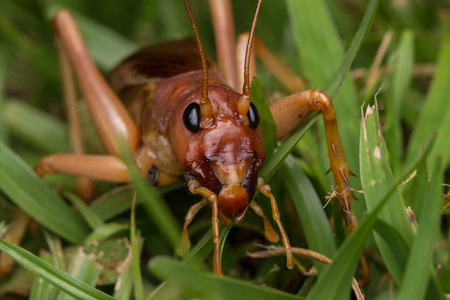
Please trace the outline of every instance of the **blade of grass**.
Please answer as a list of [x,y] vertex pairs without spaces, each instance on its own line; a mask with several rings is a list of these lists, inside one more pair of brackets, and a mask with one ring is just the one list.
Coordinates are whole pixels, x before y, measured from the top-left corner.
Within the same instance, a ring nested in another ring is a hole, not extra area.
[[11,100],[6,103],[2,112],[2,119],[9,128],[11,132],[20,138],[25,142],[48,153],[56,153],[67,152],[70,148],[67,135],[66,127],[63,123],[52,116],[25,103],[13,100]]
[[441,185],[443,172],[442,168],[442,164],[438,162],[431,178],[431,182],[429,186],[429,192],[427,195],[427,201],[424,201],[421,215],[422,215],[416,238],[412,246],[411,251],[403,278],[398,297],[399,300],[405,299],[412,300],[424,299],[430,279],[433,274],[431,269],[434,249],[435,245],[438,240],[440,232],[440,211]]
[[428,174],[427,169],[425,165],[418,169],[414,177],[410,182],[408,187],[405,187],[408,189],[404,193],[404,199],[410,201],[406,205],[411,207],[414,213],[416,220],[419,221],[421,217],[422,207],[427,195],[428,191],[428,185],[429,183],[428,178]]
[[260,124],[263,135],[264,147],[266,154],[266,159],[270,159],[277,145],[277,141],[275,137],[276,129],[276,125],[271,113],[269,107],[265,98],[263,90],[256,76],[252,81],[251,86],[251,97],[252,101],[258,109],[259,114],[260,118]]
[[170,281],[165,281],[164,283],[160,285],[157,289],[146,298],[146,300],[150,300],[154,299],[159,300],[190,300],[193,298],[192,297],[182,291],[181,288],[174,284]]
[[46,230],[43,231],[44,236],[52,257],[52,261],[51,264],[55,267],[61,270],[66,270],[66,263],[64,259],[63,247],[62,246],[61,239],[57,236],[53,234],[52,234]]
[[84,202],[77,196],[72,193],[68,192],[64,194],[78,210],[92,229],[94,230],[104,225],[106,225],[105,224],[101,218]]
[[96,228],[93,232],[86,237],[85,242],[101,241],[106,240],[122,232],[126,232],[129,231],[129,226],[124,224],[118,223],[108,223]]
[[0,188],[13,202],[26,212],[34,219],[53,232],[59,235],[65,239],[72,242],[81,242],[88,233],[89,229],[86,224],[77,213],[76,213],[65,203],[63,199],[56,194],[45,184],[39,179],[33,171],[26,164],[0,141]]
[[448,166],[450,159],[450,140],[447,133],[450,132],[450,101],[447,100],[450,93],[450,86],[447,79],[450,78],[450,45],[450,21],[445,20],[443,27],[441,47],[432,84],[428,92],[425,103],[421,109],[420,114],[408,145],[407,151],[406,162],[410,162],[421,150],[423,145],[427,139],[433,132],[437,132],[436,142],[436,146],[430,155],[429,172],[433,173],[436,166],[436,157],[441,156],[444,167]]
[[390,64],[392,72],[389,79],[389,87],[387,91],[386,108],[386,129],[384,134],[386,138],[386,143],[389,150],[392,169],[395,175],[399,173],[401,161],[404,154],[402,138],[402,131],[400,119],[402,104],[407,95],[412,79],[412,73],[414,62],[414,34],[410,31],[405,31],[402,34],[398,45],[390,60]]
[[3,240],[0,240],[0,249],[10,256],[17,262],[38,276],[39,276],[75,298],[84,299],[113,300],[112,297],[82,282],[55,268],[46,262],[40,259],[29,252],[21,248]]
[[180,287],[191,296],[206,299],[263,299],[268,300],[275,299],[279,300],[288,299],[303,299],[296,296],[282,292],[254,285],[244,281],[226,277],[220,277],[204,273],[190,266],[181,263],[169,258],[163,257],[158,257],[151,261],[149,267],[158,277],[171,282]]
[[[183,258],[182,263],[194,267],[199,267],[209,255],[213,252],[214,248],[212,228],[210,228],[195,245]],[[170,281],[165,281],[146,299],[166,299],[165,297]],[[222,251],[225,239],[232,227],[221,224],[219,229],[221,238],[221,249]]]
[[[104,221],[107,221],[125,212],[130,209],[134,192],[134,188],[130,185],[123,185],[107,193],[102,195],[93,201],[90,205],[91,209]],[[170,192],[178,189],[184,186],[185,182],[181,180],[175,183],[170,185],[157,187],[156,189],[160,195],[163,195]],[[137,203],[140,204],[139,199],[137,199]]]
[[175,249],[181,239],[180,227],[170,209],[162,197],[158,194],[154,188],[150,186],[141,178],[133,178],[135,184],[137,189],[137,197],[140,198],[140,202],[146,211],[164,235],[168,242],[169,242]]
[[133,288],[134,281],[133,278],[134,276],[132,270],[132,265],[128,260],[126,265],[125,265],[122,273],[117,280],[116,284],[115,284],[113,297],[117,300],[127,300],[131,299],[131,296]]
[[386,244],[394,246],[390,248],[393,257],[398,261],[396,266],[399,270],[399,272],[402,272],[406,266],[408,256],[410,252],[410,246],[394,227],[379,218],[378,218],[375,223],[373,228],[378,235],[384,240]]
[[[325,213],[320,200],[310,181],[300,166],[296,163],[292,157],[288,157],[285,161],[282,167],[282,171],[288,188],[297,210],[306,238],[308,248],[331,258],[336,250],[335,242],[329,224],[328,219]],[[324,264],[318,263],[314,265],[319,271],[323,268]]]
[[[377,103],[375,103],[374,109],[369,108],[364,118],[360,146],[361,164],[360,168],[361,172],[361,181],[364,191],[367,208],[369,212],[377,206],[383,195],[385,195],[394,182],[394,179],[389,166],[389,160],[385,142],[382,135],[379,122]],[[393,195],[391,200],[381,212],[379,217],[394,228],[403,239],[410,245],[414,237],[414,233],[410,224],[404,208],[404,201],[398,188]],[[391,273],[396,283],[400,282],[403,272],[398,260],[394,257],[392,249],[396,249],[395,245],[387,243],[381,236],[375,233],[375,240],[380,250],[382,256],[388,269]]]
[[[68,274],[73,278],[79,280],[84,283],[92,287],[95,286],[103,268],[97,264],[95,256],[91,254],[87,255],[83,250],[83,248],[79,248],[75,256],[72,257],[68,270]],[[66,293],[60,291],[59,296],[55,300],[72,300],[72,297]]]
[[[29,300],[53,299],[55,299],[58,291],[56,288],[47,281],[44,280],[40,277],[35,275],[29,298]],[[43,252],[40,256],[40,259],[50,264],[52,263],[52,257],[47,253]]]
[[142,176],[135,166],[132,157],[127,148],[123,147],[123,158],[127,165],[131,176],[132,181],[137,191],[137,200],[142,205],[159,229],[166,240],[170,243],[172,247],[176,248],[181,238],[180,227],[176,219],[162,197],[154,187],[150,186],[146,180]]

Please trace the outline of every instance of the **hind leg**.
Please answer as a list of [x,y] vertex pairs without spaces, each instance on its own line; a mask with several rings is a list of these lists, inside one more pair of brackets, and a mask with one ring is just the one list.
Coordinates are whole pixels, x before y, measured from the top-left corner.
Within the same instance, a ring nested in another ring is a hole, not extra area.
[[[63,82],[65,86],[73,86],[73,80],[70,74],[73,68],[77,77],[81,92],[87,104],[90,115],[109,156],[94,156],[82,154],[82,148],[74,146],[76,154],[58,154],[43,158],[36,168],[38,174],[42,175],[52,173],[61,172],[103,180],[120,182],[128,181],[128,175],[125,164],[118,156],[125,150],[135,152],[139,139],[137,127],[122,103],[114,93],[93,62],[89,54],[73,17],[68,11],[62,10],[57,13],[52,21],[57,47],[60,57]],[[70,87],[71,91],[65,93],[66,97],[74,97],[74,88]],[[71,124],[71,132],[75,131],[79,124]],[[69,109],[74,110],[74,104]]]

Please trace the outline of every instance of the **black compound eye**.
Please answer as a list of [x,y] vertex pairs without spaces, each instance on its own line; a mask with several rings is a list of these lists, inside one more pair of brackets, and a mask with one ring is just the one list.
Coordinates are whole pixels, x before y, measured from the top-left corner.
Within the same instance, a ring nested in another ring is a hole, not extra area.
[[255,129],[258,127],[260,120],[258,111],[255,105],[251,102],[249,108],[247,115],[250,124],[250,128]]
[[190,131],[194,133],[197,133],[200,129],[200,105],[197,103],[190,103],[186,108],[183,114],[183,121],[186,128]]

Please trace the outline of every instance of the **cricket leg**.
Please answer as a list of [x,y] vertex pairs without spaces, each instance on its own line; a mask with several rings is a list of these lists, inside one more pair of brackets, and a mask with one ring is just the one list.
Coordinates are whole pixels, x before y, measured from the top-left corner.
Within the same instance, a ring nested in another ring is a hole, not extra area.
[[264,213],[262,208],[253,200],[250,204],[250,206],[254,211],[258,215],[263,218],[265,232],[265,236],[269,241],[273,243],[277,243],[279,239],[278,235],[274,230],[270,223],[270,222],[267,217]]
[[185,221],[182,232],[182,238],[181,243],[177,250],[178,255],[182,256],[185,255],[190,248],[190,243],[188,229],[189,224],[191,223],[194,217],[198,212],[199,210],[205,206],[208,202],[209,201],[205,198],[204,197],[201,201],[191,206],[187,213],[185,217]]
[[40,176],[57,173],[65,173],[80,176],[88,177],[95,180],[114,182],[129,182],[130,178],[126,164],[120,159],[111,155],[89,155],[67,154],[55,154],[43,158],[35,168],[36,173]]
[[[59,39],[55,39],[55,43],[58,52],[60,75],[62,85],[63,97],[66,107],[69,131],[69,135],[73,154],[83,155],[85,151],[84,146],[81,122],[77,102],[77,95],[75,87],[72,68],[71,67],[69,58],[64,48]],[[95,189],[92,181],[87,177],[76,177],[76,184],[75,191],[84,201],[88,201],[94,198],[95,194]]]
[[[128,173],[125,169],[125,163],[115,156],[120,155],[124,150],[135,151],[138,144],[138,131],[136,125],[122,103],[114,93],[96,67],[89,54],[73,17],[67,10],[60,10],[55,16],[52,22],[58,49],[63,62],[62,67],[68,69],[71,73],[71,67],[75,70],[82,94],[86,102],[91,118],[107,151],[112,156],[94,156],[78,154],[70,155],[61,154],[43,158],[36,168],[39,175],[60,172],[79,175],[102,180],[111,180],[117,182],[129,181]],[[68,75],[62,75],[67,79],[63,79],[64,85],[74,80]],[[73,91],[67,92],[73,95]],[[72,129],[78,127],[74,125]]]
[[293,267],[293,259],[291,247],[289,239],[280,219],[280,215],[274,195],[271,193],[271,189],[269,185],[265,184],[263,178],[258,178],[258,182],[257,186],[260,191],[266,196],[270,198],[273,218],[277,224],[281,235],[282,240],[286,253],[286,260],[287,258],[286,264],[287,268],[292,269]]
[[220,251],[220,243],[219,220],[220,216],[218,205],[217,196],[210,190],[204,187],[201,187],[199,181],[193,179],[188,182],[188,188],[192,194],[199,194],[208,200],[212,207],[212,219],[213,239],[215,247],[215,275],[223,275],[221,266]]
[[137,127],[122,102],[121,102],[98,70],[89,54],[73,17],[67,10],[58,11],[52,21],[52,25],[55,32],[56,38],[61,46],[62,51],[66,52],[77,76],[81,91],[86,103],[94,124],[105,147],[108,153],[114,155],[119,155],[126,146],[130,151],[134,151],[137,147],[139,139]]
[[305,91],[288,96],[270,106],[271,113],[277,125],[276,137],[281,138],[298,127],[309,114],[317,110],[321,111],[324,120],[327,143],[328,152],[330,159],[331,170],[341,199],[342,211],[349,230],[356,226],[356,219],[351,210],[351,204],[354,198],[353,192],[349,182],[349,176],[353,175],[349,169],[345,156],[340,137],[335,112],[330,98],[321,90],[314,89]]

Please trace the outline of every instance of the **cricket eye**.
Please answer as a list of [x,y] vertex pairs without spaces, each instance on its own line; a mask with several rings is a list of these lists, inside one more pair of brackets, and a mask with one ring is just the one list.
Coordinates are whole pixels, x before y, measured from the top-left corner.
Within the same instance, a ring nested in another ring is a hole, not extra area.
[[258,111],[255,105],[251,102],[249,108],[247,115],[249,121],[250,127],[250,128],[255,129],[258,127],[260,120]]
[[197,103],[190,103],[186,108],[183,114],[183,121],[186,128],[190,131],[194,133],[197,133],[200,129],[200,105]]

